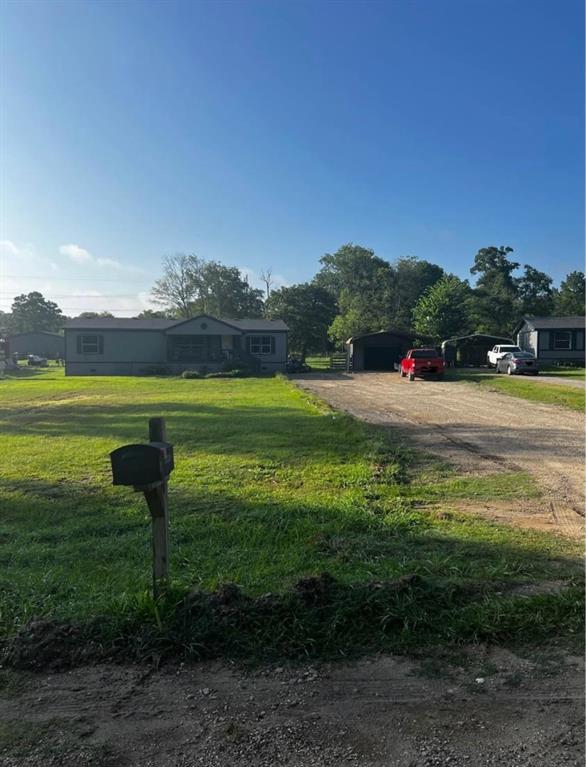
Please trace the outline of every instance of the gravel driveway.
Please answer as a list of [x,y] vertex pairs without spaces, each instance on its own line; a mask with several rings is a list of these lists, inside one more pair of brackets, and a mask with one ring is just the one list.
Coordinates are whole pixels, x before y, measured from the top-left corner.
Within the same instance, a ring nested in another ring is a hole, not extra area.
[[333,406],[369,422],[398,428],[415,444],[470,472],[495,472],[501,469],[529,472],[543,490],[552,515],[559,530],[574,535],[581,533],[584,511],[584,418],[580,413],[557,406],[531,402],[483,389],[473,383],[463,382],[407,381],[395,373],[368,372],[352,374],[311,374],[293,377],[297,385],[319,396]]
[[6,679],[0,693],[0,767],[536,767],[578,766],[583,764],[583,659],[550,651],[542,657],[521,657],[502,649],[479,646],[460,649],[460,665],[448,664],[440,657],[431,668],[397,656],[369,658],[352,664],[270,667],[249,671],[218,663],[162,668],[123,666],[83,667],[64,672],[23,675]]

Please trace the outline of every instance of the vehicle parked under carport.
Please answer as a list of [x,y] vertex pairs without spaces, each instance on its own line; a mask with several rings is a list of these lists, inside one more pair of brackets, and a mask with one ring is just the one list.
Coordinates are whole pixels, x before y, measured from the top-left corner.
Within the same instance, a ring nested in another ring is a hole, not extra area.
[[519,351],[506,353],[501,359],[497,360],[495,367],[497,373],[506,373],[509,375],[521,374],[530,375],[537,375],[539,372],[539,362],[535,356],[527,352]]

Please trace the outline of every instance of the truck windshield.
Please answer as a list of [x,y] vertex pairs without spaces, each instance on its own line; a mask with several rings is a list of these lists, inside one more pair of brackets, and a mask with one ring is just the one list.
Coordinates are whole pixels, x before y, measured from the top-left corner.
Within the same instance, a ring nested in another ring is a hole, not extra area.
[[423,358],[426,359],[433,358],[437,358],[438,354],[435,350],[431,349],[421,349],[412,351],[411,356],[413,358],[419,359]]

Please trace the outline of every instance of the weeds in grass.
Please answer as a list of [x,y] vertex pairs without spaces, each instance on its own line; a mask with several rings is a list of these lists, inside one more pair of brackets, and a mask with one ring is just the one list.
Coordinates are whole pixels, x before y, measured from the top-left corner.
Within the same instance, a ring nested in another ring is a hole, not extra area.
[[525,380],[522,376],[507,376],[475,371],[458,370],[450,372],[450,377],[454,379],[472,382],[489,389],[502,392],[508,395],[532,401],[558,405],[578,411],[584,412],[586,402],[584,389],[555,383],[545,383]]
[[[527,475],[502,473],[483,477],[458,477],[451,468],[406,448],[393,434],[362,424],[295,389],[284,378],[190,381],[179,379],[65,378],[53,371],[4,382],[0,411],[2,478],[0,485],[0,631],[6,642],[35,618],[62,628],[58,641],[94,652],[140,658],[176,653],[188,657],[207,657],[215,651],[241,657],[250,654],[341,655],[367,650],[415,648],[426,642],[458,642],[476,639],[528,639],[547,631],[575,637],[580,594],[567,587],[558,594],[523,599],[510,594],[506,584],[558,580],[572,584],[580,579],[580,544],[554,536],[499,526],[450,509],[450,501],[536,497],[537,491]],[[166,416],[169,436],[175,445],[176,467],[170,486],[172,587],[165,600],[155,605],[148,595],[150,576],[150,527],[148,514],[139,495],[111,486],[108,452],[122,443],[145,440],[149,416]],[[293,585],[322,571],[334,578],[324,604],[307,605]],[[239,584],[238,609],[227,616],[214,595],[226,581]],[[390,585],[407,576],[411,586],[397,593]]]

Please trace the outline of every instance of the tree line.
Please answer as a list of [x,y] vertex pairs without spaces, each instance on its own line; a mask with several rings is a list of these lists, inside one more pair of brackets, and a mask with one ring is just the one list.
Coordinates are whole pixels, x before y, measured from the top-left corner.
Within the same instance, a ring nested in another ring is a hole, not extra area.
[[[455,336],[478,332],[509,337],[519,316],[583,315],[585,310],[585,277],[583,272],[573,271],[555,288],[551,277],[528,264],[522,265],[513,259],[513,249],[508,246],[480,248],[469,268],[475,284],[448,273],[440,265],[413,257],[402,257],[391,263],[376,255],[372,249],[348,243],[333,253],[326,253],[320,260],[320,268],[311,281],[273,289],[272,270],[263,271],[264,291],[253,287],[238,268],[203,259],[193,254],[179,254],[163,258],[162,276],[156,280],[152,290],[153,301],[161,306],[160,310],[146,310],[137,317],[187,318],[203,313],[226,318],[280,318],[289,325],[291,350],[303,356],[341,347],[350,336],[383,329],[414,330],[420,335],[438,341]],[[66,318],[59,307],[36,292],[15,297],[10,313],[0,313],[0,332],[4,334],[41,330],[58,331]],[[114,316],[107,312],[83,312],[79,317]]]
[[[391,328],[414,331],[435,341],[476,332],[509,337],[519,316],[580,315],[585,311],[585,275],[578,271],[571,272],[556,289],[551,277],[528,264],[523,265],[513,260],[513,249],[508,246],[480,248],[469,270],[476,279],[475,284],[448,273],[440,265],[413,257],[402,257],[391,263],[376,255],[372,249],[348,243],[333,253],[326,253],[320,260],[320,268],[311,281],[272,290],[271,269],[263,271],[264,292],[251,287],[238,270],[215,262],[206,262],[192,255],[178,255],[164,259],[163,276],[155,283],[152,297],[164,307],[162,316],[188,317],[203,312],[231,318],[260,317],[284,319],[290,329],[289,340],[291,350],[304,356],[309,353],[322,353],[341,346],[350,336]],[[143,315],[156,316],[153,311]]]

